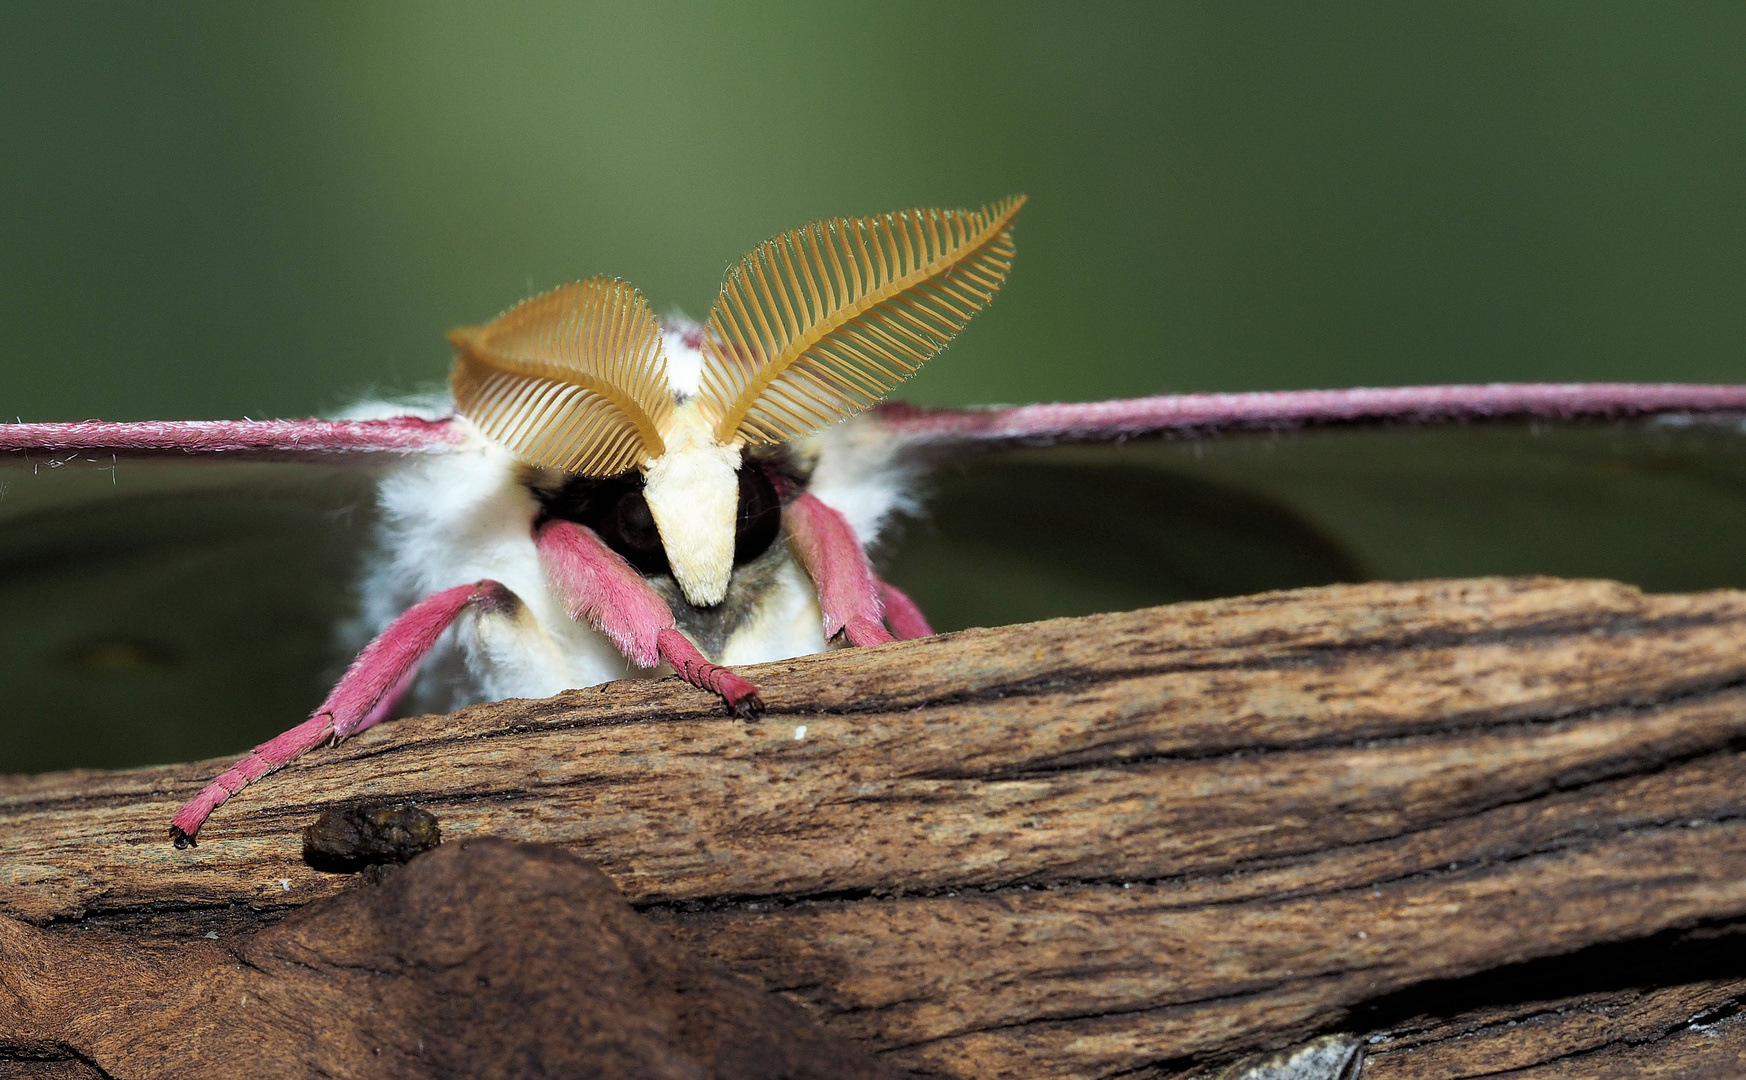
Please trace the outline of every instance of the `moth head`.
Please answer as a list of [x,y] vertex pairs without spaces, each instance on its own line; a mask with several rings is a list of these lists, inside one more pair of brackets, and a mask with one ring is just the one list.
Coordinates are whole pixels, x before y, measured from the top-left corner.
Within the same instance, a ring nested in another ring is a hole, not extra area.
[[490,323],[450,333],[458,355],[451,383],[459,412],[527,465],[598,478],[637,470],[672,573],[690,603],[704,608],[722,602],[732,574],[743,449],[801,439],[869,408],[936,354],[1000,288],[1013,258],[1012,220],[1025,200],[1020,195],[976,211],[913,210],[816,222],[765,241],[731,268],[703,330],[701,377],[696,394],[677,395],[669,383],[661,328],[638,291],[617,279],[596,278],[567,285],[522,303]]

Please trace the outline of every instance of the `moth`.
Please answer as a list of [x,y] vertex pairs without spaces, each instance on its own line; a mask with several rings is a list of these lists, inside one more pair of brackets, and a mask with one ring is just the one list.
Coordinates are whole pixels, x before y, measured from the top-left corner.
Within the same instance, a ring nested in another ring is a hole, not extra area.
[[[14,474],[0,491],[0,570],[68,564],[66,554],[108,529],[79,509],[127,476],[139,533],[166,536],[169,561],[192,539],[188,500],[221,488],[229,500],[223,521],[249,520],[249,555],[141,602],[145,625],[170,629],[189,592],[220,594],[228,572],[257,595],[283,584],[291,601],[307,602],[305,563],[321,563],[316,529],[274,522],[290,491],[367,489],[368,547],[343,631],[362,648],[307,720],[256,747],[176,812],[169,831],[178,848],[191,845],[212,812],[248,785],[325,743],[336,743],[409,707],[443,711],[476,701],[541,696],[621,678],[675,674],[749,721],[765,707],[759,689],[733,669],[771,660],[931,635],[929,620],[905,592],[881,578],[868,554],[935,467],[998,451],[1147,445],[1161,438],[1412,424],[1648,419],[1670,425],[1735,418],[1746,408],[1745,387],[1611,384],[1446,386],[1183,396],[970,410],[926,409],[881,400],[941,350],[998,293],[1012,265],[1018,196],[972,210],[919,209],[816,222],[761,243],[731,268],[705,322],[656,318],[631,284],[604,276],[578,281],[527,300],[484,325],[455,330],[451,396],[435,402],[366,404],[341,420],[0,424],[0,446]],[[152,641],[114,634],[65,647],[60,656],[93,665],[153,663]],[[1020,541],[1077,524],[1042,485],[1023,485],[1007,503],[1045,515]],[[77,608],[103,610],[105,563],[97,559],[69,577],[71,591],[98,580]],[[240,637],[280,616],[265,602],[226,616]],[[1147,506],[1114,492],[1096,501],[1122,519],[1143,520]]]

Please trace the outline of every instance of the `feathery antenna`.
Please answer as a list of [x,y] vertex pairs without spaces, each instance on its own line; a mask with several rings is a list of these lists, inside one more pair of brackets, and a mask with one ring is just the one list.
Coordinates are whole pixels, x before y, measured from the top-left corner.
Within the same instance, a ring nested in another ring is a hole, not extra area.
[[521,303],[485,326],[457,329],[449,337],[459,353],[451,380],[458,411],[528,464],[596,476],[614,475],[665,452],[661,431],[673,407],[659,327],[639,292],[623,280],[598,277],[560,287]]
[[758,246],[730,271],[705,329],[702,396],[719,415],[715,437],[724,444],[738,438],[750,444],[782,442],[803,437],[870,407],[941,350],[1000,289],[1014,256],[1010,222],[1025,201],[1021,194],[977,211],[909,210],[856,219],[832,219],[787,232]]

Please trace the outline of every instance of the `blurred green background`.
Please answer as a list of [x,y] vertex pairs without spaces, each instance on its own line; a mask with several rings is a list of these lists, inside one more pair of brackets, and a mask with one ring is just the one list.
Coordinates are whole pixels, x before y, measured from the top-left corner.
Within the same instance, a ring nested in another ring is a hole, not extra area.
[[366,393],[416,390],[446,376],[446,327],[485,319],[528,293],[597,272],[628,277],[661,309],[705,313],[725,268],[757,240],[817,217],[926,205],[975,205],[1018,190],[1033,197],[1018,223],[1019,260],[1007,291],[905,394],[930,404],[1092,398],[1169,391],[1509,379],[1741,380],[1746,315],[1746,6],[1637,3],[950,5],[889,0],[876,4],[19,4],[0,7],[0,411],[29,420],[312,415]]

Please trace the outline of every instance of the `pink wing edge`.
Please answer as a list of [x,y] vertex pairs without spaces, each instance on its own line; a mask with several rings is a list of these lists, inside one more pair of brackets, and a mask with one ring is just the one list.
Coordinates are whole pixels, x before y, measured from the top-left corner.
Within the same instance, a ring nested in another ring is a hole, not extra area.
[[980,445],[1110,441],[1149,436],[1205,437],[1238,432],[1395,423],[1451,423],[1509,420],[1572,420],[1660,416],[1717,417],[1746,415],[1746,385],[1592,383],[1531,384],[1454,385],[1171,395],[1078,404],[1043,404],[1001,408],[961,409],[927,408],[892,401],[873,410],[884,432],[902,444],[918,450]]
[[[1497,420],[1569,420],[1667,415],[1705,416],[1746,414],[1746,385],[1578,383],[1574,384],[1486,384],[1168,395],[1098,402],[964,409],[927,408],[896,401],[877,405],[872,413],[887,434],[914,448],[975,444],[1105,441],[1146,436],[1211,436],[1231,432],[1388,423],[1437,423]],[[165,421],[0,424],[0,454],[56,453],[163,457],[212,454],[239,460],[317,460],[341,456],[444,452],[466,437],[454,420],[397,417],[373,420]]]
[[256,461],[319,460],[347,457],[440,452],[452,448],[465,434],[451,419],[429,420],[413,417],[364,420],[179,421],[35,423],[0,424],[0,455],[64,454],[72,458],[95,455],[137,458],[167,458],[192,455],[221,455],[228,460]]

